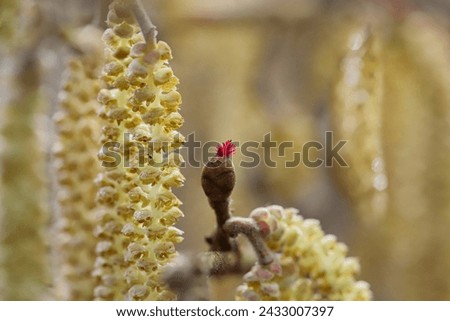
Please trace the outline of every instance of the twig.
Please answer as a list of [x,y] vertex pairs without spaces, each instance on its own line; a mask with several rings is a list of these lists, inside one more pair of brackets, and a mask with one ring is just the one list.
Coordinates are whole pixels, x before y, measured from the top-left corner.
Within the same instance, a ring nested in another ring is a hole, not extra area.
[[94,12],[91,23],[92,25],[102,29],[105,27],[105,18],[108,12],[108,7],[110,0],[97,0],[97,5]]
[[167,284],[177,295],[177,299],[181,301],[199,301],[208,300],[209,298],[207,279],[208,272],[203,265],[203,261],[200,257],[196,256],[182,254],[173,260],[170,264],[166,266],[163,275],[163,279]]
[[156,43],[157,30],[155,26],[147,14],[140,0],[128,0],[131,9],[140,27],[145,40],[148,46],[152,47],[156,47]]
[[270,264],[273,260],[273,256],[271,252],[266,245],[257,224],[253,219],[249,218],[233,217],[226,222],[223,227],[225,232],[231,237],[235,237],[239,234],[244,234],[248,239],[252,245],[256,253],[258,260],[259,264],[264,265]]

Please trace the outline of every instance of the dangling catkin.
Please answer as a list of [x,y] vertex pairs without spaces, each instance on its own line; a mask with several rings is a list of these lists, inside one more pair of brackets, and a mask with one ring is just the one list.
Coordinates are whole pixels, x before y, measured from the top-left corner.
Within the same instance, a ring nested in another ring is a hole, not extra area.
[[[94,273],[98,284],[95,290],[95,299],[120,300],[161,300],[174,299],[175,295],[166,288],[160,279],[162,268],[176,255],[175,244],[182,240],[182,232],[173,226],[182,215],[179,207],[181,203],[171,190],[182,185],[184,180],[179,170],[180,157],[175,153],[185,140],[177,131],[184,121],[178,111],[182,96],[176,91],[177,80],[168,64],[171,54],[169,46],[164,42],[145,42],[141,32],[133,17],[133,13],[118,0],[111,4],[107,22],[109,27],[102,36],[107,46],[104,76],[108,88],[101,91],[98,98],[102,105],[100,115],[107,123],[102,130],[101,142],[103,146],[99,153],[99,158],[105,168],[96,180],[99,188],[97,199],[102,208],[97,215],[96,235],[99,239],[96,250],[97,256]],[[118,164],[111,163],[111,151],[120,159]]]

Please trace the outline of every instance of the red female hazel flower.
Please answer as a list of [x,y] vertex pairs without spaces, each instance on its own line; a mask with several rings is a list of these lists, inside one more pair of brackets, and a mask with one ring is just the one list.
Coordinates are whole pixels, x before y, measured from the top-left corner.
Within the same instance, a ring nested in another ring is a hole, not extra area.
[[231,140],[228,140],[222,144],[219,144],[217,148],[216,157],[223,157],[228,158],[235,154],[236,150],[236,146],[233,144]]

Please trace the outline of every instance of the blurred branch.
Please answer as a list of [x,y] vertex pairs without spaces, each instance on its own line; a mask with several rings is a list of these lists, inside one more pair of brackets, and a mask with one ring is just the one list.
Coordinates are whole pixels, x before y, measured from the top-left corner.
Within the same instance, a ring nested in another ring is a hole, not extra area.
[[109,3],[112,1],[110,0],[97,0],[97,7],[93,17],[92,22],[91,24],[100,28],[103,29],[107,26],[106,25],[105,21],[107,16]]

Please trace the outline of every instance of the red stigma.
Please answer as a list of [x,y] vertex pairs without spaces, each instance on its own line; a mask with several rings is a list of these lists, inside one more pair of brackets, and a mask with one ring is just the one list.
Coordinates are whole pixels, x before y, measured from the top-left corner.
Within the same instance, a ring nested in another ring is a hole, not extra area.
[[232,140],[228,140],[222,144],[219,144],[217,147],[216,157],[230,157],[235,154],[236,150],[236,146],[230,141]]

